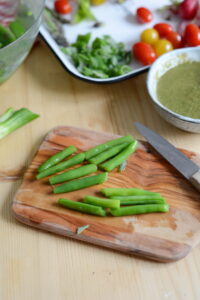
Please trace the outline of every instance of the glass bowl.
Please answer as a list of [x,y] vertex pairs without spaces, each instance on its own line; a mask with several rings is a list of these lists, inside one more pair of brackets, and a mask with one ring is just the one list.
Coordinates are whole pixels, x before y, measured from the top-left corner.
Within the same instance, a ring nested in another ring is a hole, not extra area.
[[[27,29],[25,33],[13,42],[4,47],[0,49],[0,83],[1,83],[8,79],[15,71],[26,58],[37,36],[41,22],[42,18],[42,13],[45,1],[46,0],[26,0],[22,1],[12,0],[7,0],[6,4],[5,13],[6,15],[6,8],[8,13],[7,17],[9,21],[9,15],[12,9],[12,8],[16,8],[16,2],[18,8],[26,7],[32,16],[30,24]],[[0,8],[3,12],[3,5],[5,4],[5,0],[0,0]],[[5,23],[1,16],[0,23]]]

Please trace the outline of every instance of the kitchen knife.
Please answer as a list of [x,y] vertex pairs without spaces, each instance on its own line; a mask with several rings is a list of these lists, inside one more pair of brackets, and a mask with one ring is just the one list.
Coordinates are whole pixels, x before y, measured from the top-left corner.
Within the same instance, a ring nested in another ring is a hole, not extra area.
[[187,179],[193,184],[198,191],[200,191],[200,166],[199,166],[191,160],[188,158],[181,152],[166,140],[162,137],[143,125],[137,122],[134,124],[137,129],[140,133],[158,153],[159,153],[174,167]]

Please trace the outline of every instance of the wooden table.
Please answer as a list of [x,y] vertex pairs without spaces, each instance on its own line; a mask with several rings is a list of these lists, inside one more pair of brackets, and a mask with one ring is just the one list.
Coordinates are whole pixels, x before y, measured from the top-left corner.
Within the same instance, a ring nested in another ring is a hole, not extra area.
[[172,263],[158,263],[123,254],[33,229],[16,221],[12,215],[10,208],[14,193],[20,184],[24,168],[28,165],[45,134],[53,127],[60,125],[67,125],[122,134],[132,134],[136,138],[141,138],[132,123],[138,121],[143,123],[159,133],[177,146],[200,152],[199,134],[186,133],[173,127],[160,118],[151,105],[145,84],[146,74],[137,77],[120,83],[107,85],[99,85],[89,84],[78,80],[67,74],[49,50],[41,43],[33,49],[26,61],[12,77],[7,82],[0,86],[0,112],[11,106],[15,108],[26,107],[40,114],[40,118],[0,141],[0,217],[0,299],[5,300],[91,300],[131,299],[140,300],[182,300],[186,299],[195,300],[200,300],[200,290],[199,286],[200,278],[200,249],[199,245],[187,257],[180,261]]

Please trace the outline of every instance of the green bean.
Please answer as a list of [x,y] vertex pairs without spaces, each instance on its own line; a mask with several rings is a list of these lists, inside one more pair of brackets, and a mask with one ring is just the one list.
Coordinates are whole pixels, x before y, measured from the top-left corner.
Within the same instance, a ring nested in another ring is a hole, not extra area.
[[111,140],[102,144],[100,144],[92,148],[85,152],[86,158],[87,160],[92,157],[95,156],[100,153],[114,146],[125,142],[129,142],[129,143],[134,141],[134,140],[131,135],[127,135],[129,136],[125,136],[115,139]]
[[9,108],[1,115],[0,116],[0,123],[1,123],[7,120],[14,114],[15,110],[11,107]]
[[21,24],[20,20],[17,20],[16,18],[16,20],[10,23],[9,26],[10,29],[15,36],[17,38],[24,34],[26,31],[25,27]]
[[0,24],[0,42],[1,42],[3,46],[5,46],[16,40],[15,36],[14,35],[11,30],[7,27],[4,27],[4,26]]
[[157,212],[168,212],[169,208],[168,204],[148,204],[146,205],[137,205],[131,206],[121,207],[117,209],[110,209],[110,213],[114,216],[123,216],[128,215],[143,214]]
[[120,206],[120,200],[115,200],[103,198],[101,198],[93,196],[86,195],[85,197],[84,195],[83,202],[86,203],[99,206],[106,208],[119,208]]
[[116,155],[117,154],[129,144],[127,143],[124,143],[117,145],[104,151],[97,155],[87,160],[91,163],[98,164]]
[[49,168],[63,160],[63,159],[67,157],[73,153],[77,150],[76,147],[72,146],[70,146],[52,156],[43,163],[38,169],[39,172],[43,171]]
[[53,191],[55,193],[62,193],[69,192],[81,189],[92,186],[98,184],[100,184],[106,181],[108,176],[108,173],[104,172],[97,175],[85,177],[83,178],[74,180],[61,185],[54,188]]
[[109,199],[120,200],[120,205],[129,205],[146,204],[162,204],[166,203],[164,198],[162,196],[158,195],[140,195],[136,196],[113,196]]
[[63,183],[61,182],[67,181],[81,177],[92,173],[97,171],[97,166],[94,164],[88,164],[68,171],[58,175],[54,176],[49,179],[49,182],[52,184]]
[[101,191],[101,193],[107,197],[118,196],[126,196],[143,195],[150,195],[154,196],[157,195],[162,196],[158,193],[152,192],[150,191],[137,188],[103,188]]
[[106,216],[106,214],[105,210],[101,207],[84,203],[74,201],[66,199],[62,199],[62,198],[58,200],[58,204],[59,204],[70,209],[78,211],[85,213],[101,216]]
[[65,169],[81,163],[84,161],[85,157],[85,153],[79,153],[71,158],[58,164],[47,169],[39,173],[36,177],[38,179],[40,179],[48,176],[59,172],[64,170]]
[[137,141],[135,141],[131,143],[123,150],[117,155],[111,159],[104,163],[98,166],[102,169],[108,172],[112,171],[114,168],[118,166],[128,158],[135,150],[137,145]]

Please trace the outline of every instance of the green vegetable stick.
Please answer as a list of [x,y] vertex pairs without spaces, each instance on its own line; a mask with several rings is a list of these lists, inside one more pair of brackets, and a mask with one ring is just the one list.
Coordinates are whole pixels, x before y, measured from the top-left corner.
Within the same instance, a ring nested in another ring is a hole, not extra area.
[[19,20],[16,20],[12,22],[9,25],[9,27],[12,32],[16,38],[18,38],[23,35],[26,31],[25,27],[23,26]]
[[0,139],[6,136],[14,131],[19,128],[31,121],[38,117],[39,117],[39,115],[34,113],[28,109],[26,108],[21,108],[13,113],[11,116],[11,117],[0,123]]
[[115,168],[124,162],[135,150],[137,146],[137,141],[135,141],[131,143],[123,150],[117,155],[111,159],[104,163],[98,166],[102,169],[108,172],[112,171]]
[[13,108],[8,108],[0,117],[0,123],[1,123],[5,121],[10,118],[13,114],[15,112]]
[[107,197],[118,196],[126,196],[143,195],[148,195],[153,196],[157,195],[162,196],[158,193],[152,192],[150,191],[137,188],[103,188],[101,191],[101,193]]
[[3,46],[5,46],[16,40],[15,36],[14,35],[10,29],[0,24],[0,42],[1,42]]
[[62,198],[58,200],[58,204],[59,204],[67,208],[78,211],[85,213],[101,216],[106,216],[106,214],[105,210],[101,207],[84,203],[72,201],[73,200],[63,199]]
[[83,162],[85,158],[85,153],[80,153],[65,161],[64,161],[43,171],[39,173],[36,177],[38,179],[40,179],[48,176],[59,172],[64,170],[65,169],[75,165],[79,164]]
[[86,160],[90,159],[91,157],[95,156],[100,153],[116,145],[118,145],[127,142],[129,143],[134,141],[131,135],[127,135],[129,136],[125,136],[115,139],[111,140],[102,144],[100,144],[92,148],[85,152],[86,158]]
[[90,174],[97,171],[97,166],[94,164],[88,164],[68,171],[58,175],[54,176],[49,179],[49,181],[51,184],[55,184],[74,179]]
[[123,207],[121,207],[117,209],[110,209],[110,213],[114,216],[121,216],[130,215],[143,214],[157,212],[167,212],[169,211],[169,207],[168,204],[148,204],[144,205],[138,205]]
[[41,172],[49,168],[63,160],[63,159],[67,157],[76,151],[77,151],[76,147],[72,146],[70,146],[52,156],[43,163],[38,169],[39,172]]
[[99,206],[106,208],[119,208],[120,206],[120,200],[105,199],[93,196],[86,195],[85,197],[84,195],[83,202],[86,203]]
[[81,189],[92,186],[98,184],[100,184],[106,181],[108,176],[108,173],[104,172],[106,173],[101,173],[97,175],[85,177],[83,178],[74,180],[61,185],[54,188],[53,191],[55,193],[62,193],[69,192]]
[[97,155],[87,160],[91,163],[98,164],[112,157],[117,154],[129,144],[127,143],[124,143],[120,144],[108,149]]
[[154,195],[147,195],[129,196],[113,196],[109,198],[111,199],[115,199],[120,200],[120,205],[131,205],[144,204],[162,204],[166,203],[165,199],[161,196],[156,194]]

